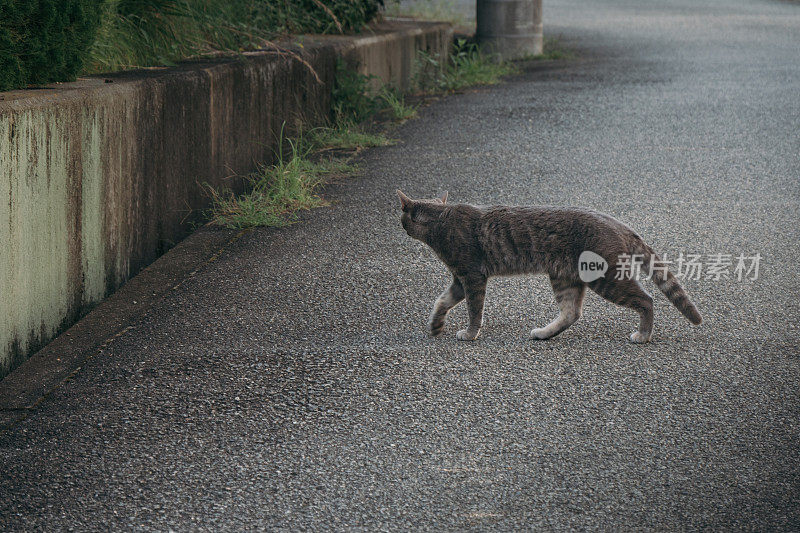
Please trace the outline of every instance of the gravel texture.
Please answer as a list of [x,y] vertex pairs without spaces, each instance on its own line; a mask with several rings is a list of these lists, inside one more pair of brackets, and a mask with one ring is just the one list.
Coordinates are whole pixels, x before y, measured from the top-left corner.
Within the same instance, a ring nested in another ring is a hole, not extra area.
[[[757,0],[651,2],[547,0],[544,27],[578,53],[573,61],[533,62],[505,84],[437,100],[395,133],[401,143],[365,153],[362,175],[329,188],[330,207],[313,211],[291,228],[252,231],[158,304],[0,438],[0,528],[5,530],[128,529],[339,529],[390,530],[633,529],[800,530],[800,428],[798,298],[800,167],[800,3]],[[529,341],[526,333],[556,315],[552,294],[545,278],[502,278],[490,282],[484,330],[476,343],[457,342],[453,334],[467,322],[464,306],[454,309],[442,339],[427,339],[424,325],[433,299],[448,283],[446,271],[427,248],[403,234],[395,192],[397,187],[414,196],[432,196],[449,189],[451,202],[582,205],[608,212],[627,222],[660,252],[763,255],[759,280],[683,281],[707,321],[695,329],[658,293],[654,341],[645,347],[626,342],[638,318],[589,294],[583,318],[565,333],[548,342]]]

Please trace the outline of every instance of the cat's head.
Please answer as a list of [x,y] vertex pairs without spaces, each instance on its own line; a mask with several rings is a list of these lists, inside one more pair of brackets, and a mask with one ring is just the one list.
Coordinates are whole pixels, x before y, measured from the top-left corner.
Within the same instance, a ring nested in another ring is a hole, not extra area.
[[431,224],[438,219],[442,212],[442,209],[447,199],[447,191],[440,198],[415,200],[410,198],[398,189],[397,194],[400,200],[402,212],[401,221],[403,227],[409,236],[424,241],[431,228]]

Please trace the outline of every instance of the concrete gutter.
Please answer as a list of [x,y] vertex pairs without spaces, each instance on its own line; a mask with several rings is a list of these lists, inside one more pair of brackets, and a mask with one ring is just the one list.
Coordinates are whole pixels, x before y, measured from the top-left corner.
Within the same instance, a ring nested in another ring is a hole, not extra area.
[[192,234],[135,276],[71,327],[29,358],[0,382],[0,431],[23,419],[53,390],[80,370],[87,361],[101,353],[105,345],[129,329],[134,321],[150,308],[179,287],[207,264],[213,261],[245,232],[205,226]]
[[282,124],[290,136],[299,124],[318,125],[327,121],[337,59],[343,59],[363,72],[405,90],[408,86],[418,49],[445,57],[453,32],[448,24],[392,22],[379,24],[359,36],[301,37],[293,48],[304,60],[273,52],[248,52],[243,58],[186,63],[174,68],[123,73],[35,90],[0,93],[0,237],[0,377],[6,375],[191,232],[209,202],[202,184],[240,189],[244,184],[228,177],[253,171],[257,163],[272,162]]

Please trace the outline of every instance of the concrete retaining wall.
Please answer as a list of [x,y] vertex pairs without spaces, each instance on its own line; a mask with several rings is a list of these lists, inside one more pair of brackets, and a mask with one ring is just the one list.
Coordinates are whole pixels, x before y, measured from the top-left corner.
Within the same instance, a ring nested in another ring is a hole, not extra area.
[[209,202],[201,184],[230,185],[229,176],[253,171],[257,162],[271,162],[282,123],[293,126],[300,118],[310,124],[321,124],[328,118],[337,58],[342,57],[365,73],[406,89],[417,49],[445,56],[452,37],[450,26],[439,24],[385,23],[356,37],[304,38],[300,54],[313,68],[320,80],[301,61],[286,55],[264,52],[247,53],[244,59],[185,64],[180,67],[114,75],[108,78],[91,78],[46,89],[0,93],[0,378],[135,274],[188,234]]

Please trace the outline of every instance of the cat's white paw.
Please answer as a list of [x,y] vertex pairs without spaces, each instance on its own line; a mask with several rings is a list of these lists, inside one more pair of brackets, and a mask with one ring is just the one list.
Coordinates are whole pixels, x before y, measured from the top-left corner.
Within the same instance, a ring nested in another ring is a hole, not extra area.
[[533,329],[530,333],[530,338],[537,340],[545,340],[551,337],[547,332],[546,328],[539,328]]
[[630,336],[630,341],[634,343],[646,343],[650,341],[650,335],[645,335],[637,331],[633,332]]
[[479,334],[471,332],[467,329],[463,330],[459,330],[456,334],[456,339],[463,341],[472,341],[476,339]]

